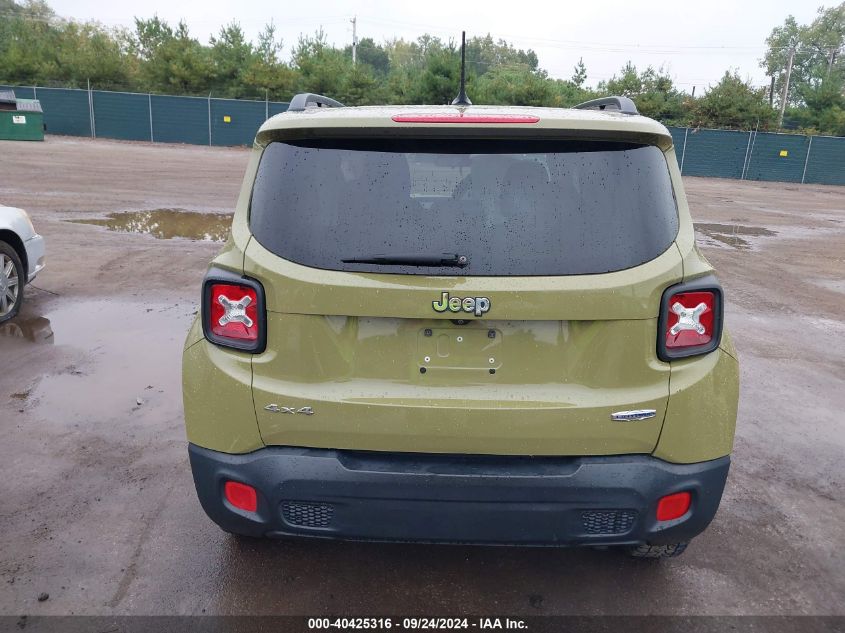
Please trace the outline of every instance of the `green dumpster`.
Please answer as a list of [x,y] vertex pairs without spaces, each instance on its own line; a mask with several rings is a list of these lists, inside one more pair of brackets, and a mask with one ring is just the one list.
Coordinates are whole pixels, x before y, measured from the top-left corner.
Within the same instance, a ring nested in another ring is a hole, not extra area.
[[39,100],[17,99],[12,91],[0,91],[0,140],[44,140],[43,114]]

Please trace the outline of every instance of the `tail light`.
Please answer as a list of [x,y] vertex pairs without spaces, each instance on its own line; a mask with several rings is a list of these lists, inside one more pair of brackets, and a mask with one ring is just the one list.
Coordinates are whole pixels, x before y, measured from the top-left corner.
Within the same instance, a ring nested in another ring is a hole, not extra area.
[[442,114],[405,114],[395,115],[391,118],[394,122],[411,123],[438,123],[477,124],[533,124],[540,121],[539,117],[531,115],[515,115],[501,114],[497,115],[485,114],[466,114],[457,112]]
[[212,269],[206,277],[203,287],[202,319],[204,335],[208,340],[217,345],[254,353],[262,353],[266,344],[266,318],[263,287],[255,280],[238,276],[227,271]]
[[704,278],[670,287],[663,293],[658,328],[658,357],[665,361],[708,353],[717,348],[721,339],[723,311],[722,290],[717,280],[712,275]]

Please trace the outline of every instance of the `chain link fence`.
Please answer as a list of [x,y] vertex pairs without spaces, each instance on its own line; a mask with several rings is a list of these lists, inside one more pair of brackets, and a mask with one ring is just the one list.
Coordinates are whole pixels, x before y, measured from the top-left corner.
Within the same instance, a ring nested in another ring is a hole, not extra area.
[[39,99],[44,111],[44,121],[47,133],[54,134],[139,141],[198,144],[222,146],[251,145],[257,130],[266,119],[287,109],[288,103],[280,102],[160,95],[79,89],[9,86],[19,98]]
[[809,136],[791,134],[670,127],[681,171],[683,175],[730,178],[746,180],[845,185],[845,137]]
[[[76,89],[8,86],[21,98],[40,99],[47,133],[54,134],[110,138],[127,140],[226,146],[251,145],[258,128],[267,118],[287,110],[288,103],[283,102],[159,95]],[[686,175],[752,180],[845,185],[845,138],[759,132],[670,127],[682,173]]]

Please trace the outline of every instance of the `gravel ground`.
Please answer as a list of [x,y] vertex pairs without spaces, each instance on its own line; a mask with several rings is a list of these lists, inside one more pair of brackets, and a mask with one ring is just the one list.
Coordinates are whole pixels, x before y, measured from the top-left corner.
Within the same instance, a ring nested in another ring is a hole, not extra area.
[[[632,561],[615,552],[317,542],[240,542],[219,531],[205,516],[196,499],[187,460],[180,396],[180,348],[196,306],[200,281],[218,243],[123,233],[66,220],[105,218],[111,212],[164,209],[223,214],[232,210],[249,153],[244,149],[139,144],[50,137],[43,143],[0,143],[0,202],[28,209],[48,245],[48,267],[27,292],[23,314],[0,329],[0,535],[0,614],[321,614],[368,615],[389,613],[468,614],[845,614],[845,432],[845,188],[690,178],[685,181],[702,249],[717,269],[727,293],[727,322],[741,357],[742,393],[734,461],[723,503],[713,524],[681,558],[654,564]],[[160,222],[179,235],[179,212],[139,218],[137,228]]]

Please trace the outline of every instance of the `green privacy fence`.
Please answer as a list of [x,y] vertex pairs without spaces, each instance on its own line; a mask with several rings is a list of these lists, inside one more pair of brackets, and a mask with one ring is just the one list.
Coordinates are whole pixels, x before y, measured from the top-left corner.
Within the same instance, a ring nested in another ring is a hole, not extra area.
[[40,99],[44,113],[44,122],[48,133],[127,140],[231,146],[252,144],[257,129],[270,116],[286,111],[288,103],[280,102],[173,96],[91,90],[10,86],[0,86],[12,89],[19,98]]
[[[91,90],[8,86],[21,98],[41,100],[47,133],[144,141],[230,146],[251,144],[258,128],[266,119],[287,109],[288,103],[280,102],[173,96]],[[688,175],[754,180],[845,185],[845,138],[756,132],[670,127],[682,173]]]
[[802,135],[670,127],[682,174],[690,176],[701,176],[768,181],[845,185],[845,138]]
[[89,91],[48,88],[42,88],[7,86],[1,87],[13,89],[18,98],[31,99],[38,99],[45,113],[44,120],[48,133],[78,136],[91,136],[91,122],[89,114]]
[[155,123],[152,135],[154,141],[172,143],[208,144],[209,140],[208,109],[207,99],[195,99],[180,97],[152,95],[150,99],[152,116]]
[[808,151],[813,159],[808,161],[806,173],[805,182],[845,185],[845,171],[842,167],[845,163],[845,139],[837,137],[829,137],[815,136],[810,137]]

